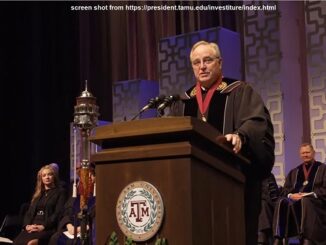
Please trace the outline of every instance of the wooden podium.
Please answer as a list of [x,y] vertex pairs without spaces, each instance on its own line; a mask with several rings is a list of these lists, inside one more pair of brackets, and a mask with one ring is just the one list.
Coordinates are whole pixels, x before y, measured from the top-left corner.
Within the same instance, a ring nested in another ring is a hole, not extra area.
[[[96,163],[96,179],[97,183],[96,204],[96,244],[104,245],[108,236],[114,231],[118,234],[120,245],[124,240],[124,236],[119,227],[116,217],[116,207],[120,192],[130,183],[136,181],[146,181],[155,186],[162,196],[164,207],[164,219],[157,236],[166,238],[169,245],[240,245],[245,244],[244,199],[244,186],[245,178],[240,169],[249,162],[244,158],[235,154],[226,146],[217,142],[217,138],[224,138],[210,125],[194,118],[186,117],[172,117],[170,118],[158,118],[116,123],[96,128],[95,135],[91,137],[91,142],[101,145],[102,149],[91,156],[91,161]],[[148,241],[139,244],[155,244],[156,236]]]

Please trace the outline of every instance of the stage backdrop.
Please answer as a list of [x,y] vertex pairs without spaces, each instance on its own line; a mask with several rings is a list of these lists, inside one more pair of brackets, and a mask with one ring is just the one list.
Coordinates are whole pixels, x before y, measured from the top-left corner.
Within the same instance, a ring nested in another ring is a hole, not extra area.
[[[326,3],[296,2],[275,2],[277,9],[273,11],[244,11],[242,18],[242,32],[235,32],[219,27],[211,28],[160,39],[158,46],[159,85],[159,93],[168,95],[182,93],[194,83],[189,56],[191,46],[196,42],[203,39],[217,42],[220,46],[223,59],[223,73],[226,78],[243,79],[252,84],[261,95],[271,115],[275,133],[276,147],[275,151],[276,157],[275,166],[273,170],[279,184],[283,185],[286,174],[300,163],[298,151],[301,142],[312,142],[316,150],[316,159],[322,162],[326,162],[326,75],[325,42],[321,41],[326,38],[321,27],[325,23]],[[113,93],[113,99],[117,96],[121,98],[121,94]],[[136,106],[129,117],[137,112]],[[128,90],[124,97],[128,98]],[[253,2],[246,2],[246,4],[253,4]],[[138,103],[139,110],[142,105]]]
[[[301,142],[311,142],[316,150],[316,159],[325,163],[326,157],[326,47],[324,27],[326,23],[326,2],[299,1],[301,2],[275,2],[278,11],[246,11],[243,15],[243,21],[244,59],[246,80],[251,83],[259,91],[271,113],[275,132],[276,146],[276,159],[274,171],[279,184],[283,184],[285,176],[289,171],[300,163],[298,151]],[[254,1],[246,1],[245,4],[252,4]]]

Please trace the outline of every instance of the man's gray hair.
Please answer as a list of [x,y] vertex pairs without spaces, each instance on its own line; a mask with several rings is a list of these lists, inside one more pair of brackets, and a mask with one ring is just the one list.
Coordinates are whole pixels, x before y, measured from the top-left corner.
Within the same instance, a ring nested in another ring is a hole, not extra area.
[[310,148],[313,152],[315,151],[313,145],[310,143],[304,142],[306,143],[302,143],[300,146],[300,149],[303,147],[309,146]]
[[205,45],[209,46],[215,51],[216,57],[221,58],[221,53],[219,48],[217,44],[216,43],[204,41],[203,40],[198,42],[193,45],[190,53],[190,61],[192,61],[192,55],[194,51],[198,46]]

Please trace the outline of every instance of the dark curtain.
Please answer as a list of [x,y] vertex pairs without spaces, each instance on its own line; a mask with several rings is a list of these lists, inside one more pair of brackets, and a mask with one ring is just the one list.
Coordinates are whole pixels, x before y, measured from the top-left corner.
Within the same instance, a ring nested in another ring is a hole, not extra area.
[[89,91],[96,97],[100,110],[100,119],[110,121],[112,117],[112,82],[139,78],[153,80],[158,80],[157,59],[157,44],[161,38],[182,34],[212,27],[221,26],[236,31],[241,12],[215,11],[86,11],[72,11],[72,6],[118,5],[123,6],[128,5],[141,6],[146,3],[148,5],[217,5],[226,4],[225,2],[181,1],[133,1],[113,2],[26,2],[0,3],[0,22],[1,34],[0,43],[1,97],[2,113],[1,117],[3,137],[1,181],[1,197],[0,219],[6,214],[17,212],[21,204],[30,200],[34,188],[37,170],[43,165],[50,162],[59,162],[60,174],[65,181],[69,181],[70,155],[69,127],[73,117],[73,108],[76,98],[84,88],[84,80],[88,80]]
[[[85,44],[85,49],[81,51],[83,57],[90,57],[81,61],[82,65],[89,72],[88,76],[92,82],[101,84],[101,86],[95,86],[93,91],[99,101],[101,116],[104,120],[112,120],[111,95],[111,90],[112,82],[117,81],[137,79],[154,80],[158,80],[158,43],[161,38],[183,34],[199,30],[218,26],[222,26],[234,31],[238,31],[237,24],[241,16],[241,11],[231,11],[130,11],[115,11],[81,12],[80,17],[81,38]],[[235,2],[202,1],[105,1],[107,2],[89,3],[93,8],[98,5],[103,6],[127,7],[143,7],[144,5],[153,6],[198,6],[234,4],[239,4],[242,2]]]
[[68,176],[69,166],[69,125],[73,117],[73,105],[80,90],[79,65],[79,48],[78,19],[68,11],[67,4],[48,3],[16,2],[0,2],[0,52],[1,106],[2,144],[0,189],[1,187],[1,220],[6,213],[16,213],[22,203],[30,201],[35,185],[37,172],[43,164],[54,162],[59,162],[61,175],[65,180]]
[[[91,33],[89,50],[97,52],[93,49],[95,45],[103,47],[101,51],[108,60],[104,62],[109,66],[110,78],[115,81],[140,78],[149,79],[158,79],[157,62],[157,44],[161,38],[177,35],[217,26],[222,26],[231,30],[237,31],[237,27],[236,23],[240,14],[235,11],[226,11],[222,12],[216,11],[121,11],[112,11],[110,12],[101,12],[95,15],[94,12],[86,15],[82,14],[82,20],[84,17],[84,23],[89,21],[91,31],[100,32],[102,37],[99,41],[97,34]],[[126,9],[126,5],[136,7],[143,7],[144,5],[155,6],[194,6],[201,5],[222,5],[227,3],[210,1],[206,2],[202,1],[132,1],[124,2],[111,1],[98,3],[101,6],[105,5],[122,6]],[[86,25],[83,24],[82,28]],[[96,4],[91,5],[96,6]]]

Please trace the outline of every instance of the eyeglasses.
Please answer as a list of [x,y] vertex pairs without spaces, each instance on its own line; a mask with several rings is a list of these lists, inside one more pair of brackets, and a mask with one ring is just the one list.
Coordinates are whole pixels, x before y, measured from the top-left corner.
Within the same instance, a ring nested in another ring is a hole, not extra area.
[[192,62],[192,66],[197,67],[198,67],[203,63],[205,65],[209,65],[213,63],[215,59],[220,59],[220,57],[204,57],[206,58],[201,59],[203,60],[197,59],[193,61]]

